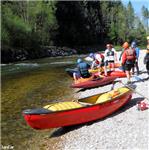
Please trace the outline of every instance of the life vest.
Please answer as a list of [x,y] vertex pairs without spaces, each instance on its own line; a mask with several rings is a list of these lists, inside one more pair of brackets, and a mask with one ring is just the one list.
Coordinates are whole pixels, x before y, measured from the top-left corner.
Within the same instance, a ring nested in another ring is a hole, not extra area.
[[126,59],[130,61],[133,60],[137,59],[136,58],[135,51],[135,49],[129,48],[131,49],[127,49],[126,52]]
[[109,57],[110,56],[114,56],[114,51],[110,50],[107,52],[107,56]]
[[103,58],[104,60],[104,55],[99,53],[99,54],[102,60]]
[[78,66],[80,73],[83,78],[87,78],[90,77],[90,74],[88,70],[89,68],[87,63],[83,62],[78,65]]
[[[101,64],[104,60],[104,55],[103,55],[99,53],[97,53],[95,57],[96,61],[94,62],[97,64]],[[98,55],[98,56],[97,57],[97,55]]]
[[99,64],[101,63],[97,60],[95,60],[96,65],[97,64]]
[[106,55],[106,60],[109,61],[114,61],[115,57],[114,56],[114,51],[112,50],[108,50],[107,54]]

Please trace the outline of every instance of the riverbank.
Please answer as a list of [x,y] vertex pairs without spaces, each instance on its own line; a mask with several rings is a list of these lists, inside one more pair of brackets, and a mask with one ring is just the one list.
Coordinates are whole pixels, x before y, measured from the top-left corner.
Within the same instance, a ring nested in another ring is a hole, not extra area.
[[[2,47],[1,54],[1,63],[9,63],[21,61],[27,60],[40,59],[38,58],[52,57],[67,56],[87,54],[92,52],[96,52],[98,51],[103,52],[101,51],[105,50],[105,45],[97,45],[93,46],[74,46],[74,48],[65,47],[51,46],[45,46],[39,47],[35,50],[31,49],[21,49],[5,47]],[[115,50],[119,50],[120,49],[119,47]]]
[[71,48],[65,47],[49,46],[46,46],[42,47],[40,49],[34,50],[16,49],[8,48],[2,49],[1,54],[1,63],[7,63],[19,61],[28,60],[36,59],[40,58],[49,57],[66,56],[69,56],[77,54],[77,50]]
[[[149,110],[142,111],[138,111],[136,107],[137,102],[143,99],[139,94],[133,94],[132,100],[126,105],[118,111],[102,120],[100,120],[82,125],[75,126],[71,127],[61,128],[54,130],[52,135],[50,139],[45,140],[46,149],[61,150],[67,150],[71,149],[76,150],[103,149],[107,150],[116,149],[128,149],[126,150],[135,149],[149,150],[149,140],[148,142],[149,136]],[[144,51],[141,51],[139,61],[140,73],[139,77],[144,81],[136,81],[135,78],[131,78],[136,86],[136,91],[140,92],[143,96],[149,97],[149,80],[143,62],[144,55]],[[92,95],[110,90],[111,85],[107,85],[107,86],[96,88],[91,89],[80,92],[75,95],[78,98],[86,97],[87,96]],[[120,83],[116,83],[115,87],[121,87]],[[126,83],[126,78],[123,78],[121,82]],[[50,142],[56,139],[56,143],[54,144]]]

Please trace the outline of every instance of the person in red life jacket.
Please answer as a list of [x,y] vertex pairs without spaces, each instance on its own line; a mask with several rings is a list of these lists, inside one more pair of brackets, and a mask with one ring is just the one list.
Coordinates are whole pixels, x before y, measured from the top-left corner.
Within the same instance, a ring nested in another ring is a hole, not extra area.
[[103,69],[104,65],[104,55],[99,53],[90,53],[89,57],[93,59],[91,66],[91,69],[96,69],[97,67],[99,74],[100,75],[103,71],[104,73],[104,67]]
[[129,45],[128,42],[125,42],[122,47],[124,48],[124,51],[122,55],[122,64],[125,68],[126,73],[128,81],[127,83],[130,83],[131,82],[130,77],[131,79],[131,71],[130,73],[131,69],[135,66],[134,65],[136,58],[136,53],[134,49],[130,48],[129,49]]
[[93,60],[92,64],[91,65],[91,69],[103,67],[104,65],[104,55],[100,54],[101,53],[97,53],[93,54],[95,53],[90,53],[89,58],[90,56]]
[[111,69],[114,70],[114,65],[117,60],[117,55],[116,51],[111,44],[108,44],[106,45],[107,49],[105,51],[105,55],[104,53],[105,57],[105,76],[107,76],[107,66],[109,65],[110,66],[111,65],[112,66]]

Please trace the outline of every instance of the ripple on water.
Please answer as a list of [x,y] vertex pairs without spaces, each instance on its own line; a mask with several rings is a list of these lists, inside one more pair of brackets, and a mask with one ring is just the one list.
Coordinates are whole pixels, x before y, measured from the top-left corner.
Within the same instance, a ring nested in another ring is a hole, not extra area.
[[[63,57],[61,60],[56,58],[51,61],[46,58],[46,61],[42,60],[37,62],[12,64],[7,68],[5,65],[6,69],[2,70],[5,74],[2,78],[2,100],[1,98],[2,104],[2,144],[5,145],[14,145],[16,149],[36,149],[42,146],[44,142],[44,137],[49,136],[50,132],[44,131],[38,131],[34,130],[27,126],[23,118],[22,113],[23,110],[29,108],[41,107],[48,104],[53,100],[67,100],[74,99],[73,94],[74,93],[73,89],[70,89],[69,86],[72,82],[65,72],[65,69],[70,66],[73,61],[66,58],[66,64]],[[13,73],[12,75],[7,72],[9,68]],[[17,67],[23,72],[19,72],[15,71]],[[53,62],[58,64],[52,65],[47,65]],[[62,62],[62,65],[60,65],[56,62]],[[30,68],[26,71],[24,68]],[[38,69],[35,68],[38,67]],[[46,99],[46,101],[43,100]]]

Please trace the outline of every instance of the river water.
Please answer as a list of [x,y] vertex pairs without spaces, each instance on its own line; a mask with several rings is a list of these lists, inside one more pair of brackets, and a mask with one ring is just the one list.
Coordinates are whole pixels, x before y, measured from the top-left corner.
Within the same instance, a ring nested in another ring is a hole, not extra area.
[[44,149],[44,138],[48,138],[50,134],[50,130],[40,131],[32,129],[26,124],[22,115],[22,111],[25,109],[32,108],[41,107],[48,104],[52,101],[57,100],[71,100],[75,99],[74,95],[75,91],[69,87],[73,80],[66,74],[65,69],[68,67],[74,67],[76,56],[72,57],[47,58],[29,61],[25,61],[11,64],[3,65],[1,67],[1,113],[2,141],[2,146],[14,146],[14,149]]

